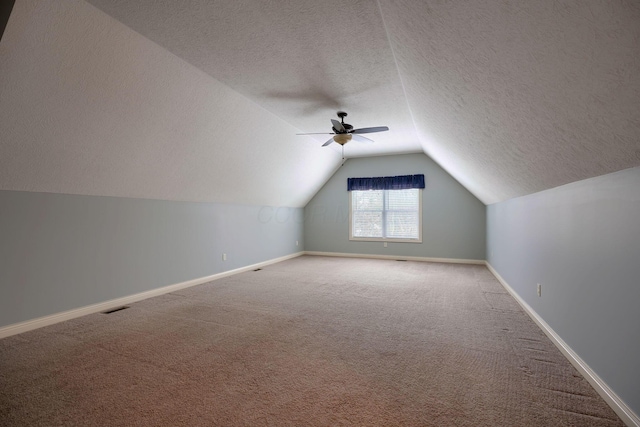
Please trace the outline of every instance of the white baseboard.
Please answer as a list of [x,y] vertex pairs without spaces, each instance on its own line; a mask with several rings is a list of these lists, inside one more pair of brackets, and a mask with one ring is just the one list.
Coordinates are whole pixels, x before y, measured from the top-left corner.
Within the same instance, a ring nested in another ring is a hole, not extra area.
[[390,255],[363,254],[328,252],[310,251],[305,251],[304,255],[340,257],[363,258],[393,260],[419,261],[424,262],[451,263],[485,265],[485,261],[483,260],[462,259],[448,258],[438,258],[420,257],[412,256]]
[[628,427],[640,427],[640,417],[631,410],[621,398],[614,392],[610,388],[580,357],[517,293],[513,289],[487,261],[486,266],[507,291],[512,295],[524,310],[564,355],[574,367],[578,370],[622,420]]
[[46,326],[86,315],[108,310],[117,307],[186,288],[206,283],[211,281],[263,267],[272,264],[300,256],[305,252],[296,253],[247,266],[171,285],[95,304],[50,315],[2,327],[0,329],[0,339]]

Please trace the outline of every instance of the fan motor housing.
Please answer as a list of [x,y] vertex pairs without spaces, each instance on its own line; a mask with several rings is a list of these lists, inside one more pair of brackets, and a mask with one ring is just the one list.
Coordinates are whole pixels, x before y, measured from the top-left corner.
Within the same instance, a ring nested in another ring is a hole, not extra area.
[[346,131],[347,132],[341,132],[336,129],[333,127],[332,126],[332,130],[337,134],[345,133],[351,131],[353,128],[353,126],[349,124],[345,123],[342,123],[343,126]]
[[338,134],[345,133],[347,133],[353,130],[353,126],[344,122],[344,118],[348,115],[346,112],[342,111],[337,111],[337,116],[341,119],[341,123],[344,128],[346,132],[342,132],[332,127],[333,131]]

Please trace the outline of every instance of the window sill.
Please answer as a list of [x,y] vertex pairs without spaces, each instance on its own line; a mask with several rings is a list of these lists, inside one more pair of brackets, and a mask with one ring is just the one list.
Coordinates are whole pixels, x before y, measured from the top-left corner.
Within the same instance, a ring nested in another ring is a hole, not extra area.
[[353,237],[349,237],[350,241],[373,242],[379,242],[402,243],[422,243],[422,239],[404,239],[382,238],[373,238]]

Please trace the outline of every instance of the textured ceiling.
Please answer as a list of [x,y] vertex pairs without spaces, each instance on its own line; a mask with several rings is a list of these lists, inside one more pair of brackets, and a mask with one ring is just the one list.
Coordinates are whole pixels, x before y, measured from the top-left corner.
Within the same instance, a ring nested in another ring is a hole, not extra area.
[[[0,172],[3,188],[210,201],[303,205],[339,165],[338,146],[319,147],[328,137],[293,136],[298,132],[327,132],[338,108],[350,112],[346,121],[357,127],[388,125],[391,131],[372,135],[375,144],[347,143],[345,155],[358,156],[424,151],[487,204],[630,167],[640,166],[640,3],[630,0],[545,1],[541,2],[489,1],[362,0],[349,2],[301,0],[216,0],[86,0],[100,11],[79,0],[18,0],[0,47],[1,99],[11,99],[0,120],[15,136],[1,154],[11,156],[10,171]],[[269,190],[261,194],[252,190],[246,176],[262,177]],[[45,166],[41,179],[23,175],[36,166]],[[41,105],[33,105],[42,91],[47,95]],[[55,55],[64,56],[70,65],[59,64]],[[85,177],[96,172],[99,180]],[[35,128],[24,131],[35,120]]]
[[475,1],[471,2],[391,0],[380,2],[418,132],[426,152],[487,204],[631,167],[640,165],[640,3],[636,1]]
[[[377,144],[351,144],[344,148],[348,156],[422,151],[409,110],[380,12],[376,1],[296,0],[280,1],[245,0],[228,1],[88,0],[95,6],[237,91],[304,132],[331,132],[330,119],[336,119],[336,110],[343,109],[349,113],[346,122],[356,127],[389,126],[392,131],[368,136]],[[299,137],[300,143],[312,143],[311,137]],[[318,147],[330,136],[317,136]]]
[[49,1],[17,0],[0,46],[0,189],[44,192],[280,206],[304,206],[340,164],[340,154],[330,150],[320,150],[312,144],[302,142],[295,135],[298,130],[231,89],[81,0]]

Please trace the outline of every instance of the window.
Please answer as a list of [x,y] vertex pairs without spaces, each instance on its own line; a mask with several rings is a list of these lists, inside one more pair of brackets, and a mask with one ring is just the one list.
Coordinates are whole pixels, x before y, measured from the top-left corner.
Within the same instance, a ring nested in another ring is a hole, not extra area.
[[[424,175],[419,175],[422,179],[421,184],[415,184],[389,185],[391,179],[413,177],[355,178],[349,178],[350,210],[350,240],[414,242],[422,242],[422,211],[422,188],[424,188]],[[409,187],[411,188],[387,189],[379,187]]]

